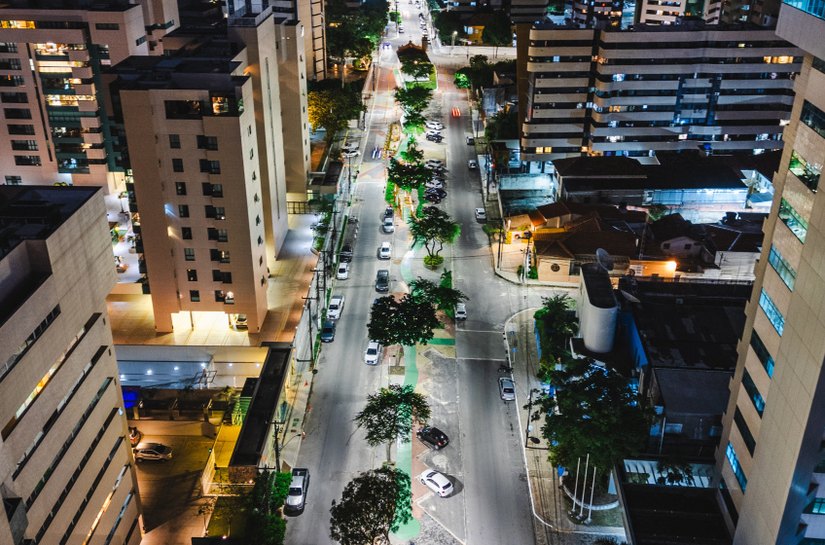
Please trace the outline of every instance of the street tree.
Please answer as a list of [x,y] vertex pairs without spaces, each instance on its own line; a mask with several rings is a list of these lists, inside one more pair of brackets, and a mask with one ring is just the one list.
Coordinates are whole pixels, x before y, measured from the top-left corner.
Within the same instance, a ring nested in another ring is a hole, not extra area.
[[427,107],[432,97],[433,91],[427,88],[418,86],[414,86],[410,88],[396,88],[394,97],[404,112],[407,116],[412,113],[416,113],[421,114]]
[[577,319],[573,311],[574,301],[567,294],[561,294],[542,298],[542,307],[534,313],[541,347],[541,354],[539,378],[544,381],[550,380],[548,374],[554,369],[559,358],[565,357],[568,353],[567,345],[568,339],[575,335],[578,330]]
[[411,163],[403,162],[396,159],[392,158],[388,167],[388,181],[405,191],[412,191],[430,180],[431,173],[421,162]]
[[286,522],[280,514],[280,510],[287,496],[291,479],[291,473],[276,472],[264,470],[255,477],[253,489],[247,497],[250,524],[247,526],[248,538],[251,542],[266,545],[283,545],[285,536]]
[[407,145],[405,149],[399,153],[400,157],[408,164],[415,164],[422,165],[424,156],[422,149],[418,148],[416,138],[412,136],[407,139]]
[[604,481],[616,463],[629,456],[636,455],[644,445],[649,429],[651,415],[649,410],[640,406],[638,396],[631,387],[628,380],[613,370],[597,365],[590,359],[569,357],[559,362],[559,369],[550,373],[550,382],[555,389],[555,395],[543,398],[540,402],[544,410],[540,412],[546,415],[542,431],[550,446],[550,460],[555,466],[574,467],[578,459],[590,455],[590,466],[599,468]]
[[434,70],[434,65],[430,62],[413,58],[406,58],[401,60],[401,72],[406,75],[416,80],[428,79]]
[[455,31],[457,38],[467,38],[464,24],[461,19],[461,14],[456,11],[441,11],[436,13],[433,19],[433,24],[439,36],[440,40],[443,44],[450,42]]
[[495,56],[497,56],[497,48],[500,46],[511,46],[513,41],[513,36],[511,20],[507,13],[502,10],[493,13],[493,16],[488,19],[486,24],[482,33],[482,40],[485,44],[495,46]]
[[330,537],[342,545],[386,545],[390,543],[389,534],[397,530],[411,519],[411,484],[409,475],[400,470],[386,466],[379,469],[371,470],[361,473],[347,484],[339,501],[333,500],[330,512]]
[[326,138],[328,142],[332,141],[337,133],[346,127],[350,119],[357,118],[365,108],[361,101],[361,96],[351,85],[343,89],[338,88],[334,83],[330,84],[330,79],[322,82],[313,82],[307,93],[308,107],[308,118],[313,131],[322,128],[326,130]]
[[519,135],[518,120],[518,112],[517,108],[513,107],[501,110],[489,118],[485,127],[485,136],[488,141],[512,139],[517,139]]
[[460,225],[445,212],[434,206],[423,207],[422,213],[419,217],[410,219],[410,232],[415,242],[423,244],[431,261],[439,257],[445,243],[453,243],[459,237],[461,230]]
[[372,447],[386,445],[387,461],[391,460],[391,445],[399,440],[406,443],[411,441],[411,434],[414,421],[424,423],[430,418],[430,406],[422,394],[415,392],[413,385],[391,385],[386,388],[382,388],[376,393],[368,395],[366,407],[356,415],[354,420],[357,426],[365,430],[367,443]]
[[434,335],[434,330],[440,326],[435,309],[431,304],[414,300],[408,293],[400,301],[392,297],[383,297],[376,300],[372,306],[370,316],[370,320],[367,325],[369,338],[377,341],[386,346],[396,344],[410,346],[420,343],[426,344]]
[[[419,277],[409,283],[410,291],[410,295],[415,301],[432,305],[435,308],[442,311],[455,308],[456,304],[468,300],[467,296],[459,290],[449,287],[443,282],[438,284],[422,277]],[[443,271],[442,277],[450,274],[449,271]]]

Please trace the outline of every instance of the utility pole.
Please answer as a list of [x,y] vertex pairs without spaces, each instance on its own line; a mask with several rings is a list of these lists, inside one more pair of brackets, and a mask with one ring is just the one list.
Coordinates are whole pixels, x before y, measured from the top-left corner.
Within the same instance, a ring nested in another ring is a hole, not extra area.
[[274,420],[274,446],[276,458],[276,472],[280,472],[281,469],[280,454],[279,431],[280,432],[278,420]]
[[310,358],[311,364],[314,369],[316,363],[315,361],[314,340],[313,330],[312,326],[313,320],[311,304],[312,297],[302,297],[307,303],[307,307],[309,323],[309,336]]
[[502,248],[504,235],[504,220],[502,217],[499,229],[498,260],[497,262],[499,270],[501,269],[502,252]]

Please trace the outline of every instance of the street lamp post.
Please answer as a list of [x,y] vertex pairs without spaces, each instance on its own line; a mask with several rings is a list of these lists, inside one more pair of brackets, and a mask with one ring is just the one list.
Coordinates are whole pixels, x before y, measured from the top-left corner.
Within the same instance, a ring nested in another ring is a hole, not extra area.
[[455,41],[457,35],[457,31],[453,31],[452,33],[451,44],[451,49],[450,56],[453,56],[454,51]]

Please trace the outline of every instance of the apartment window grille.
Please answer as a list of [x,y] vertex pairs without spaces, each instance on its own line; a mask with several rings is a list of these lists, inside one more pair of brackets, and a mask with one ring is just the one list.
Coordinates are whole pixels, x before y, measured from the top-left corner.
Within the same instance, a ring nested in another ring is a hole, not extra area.
[[225,302],[226,296],[224,291],[222,290],[215,290],[214,294],[215,298],[215,302],[217,302],[221,303]]
[[791,156],[789,164],[789,170],[808,188],[815,193],[817,189],[821,171],[821,166],[807,161],[795,150],[793,150]]
[[763,366],[769,378],[772,378],[775,366],[775,362],[764,343],[754,329],[751,334],[750,344]]
[[188,261],[195,261],[195,250],[192,248],[184,248],[184,252],[185,260]]
[[197,145],[198,149],[201,149],[214,151],[218,150],[218,144],[217,137],[201,135],[197,135]]
[[800,241],[804,243],[807,235],[808,223],[783,197],[780,202],[780,207],[778,212],[778,216],[782,221]]
[[11,135],[35,135],[35,130],[33,125],[8,124],[8,133]]
[[192,228],[190,227],[182,227],[181,230],[181,238],[184,240],[190,240],[193,238],[192,235]]
[[776,306],[773,301],[763,288],[760,295],[759,304],[760,306],[775,329],[780,336],[783,334],[784,328],[784,317]]
[[197,270],[195,269],[187,269],[187,280],[191,282],[196,282],[198,279]]
[[180,135],[176,134],[170,134],[168,135],[169,141],[169,145],[171,149],[179,149],[181,148],[181,144]]
[[172,162],[173,171],[176,172],[181,173],[179,172],[184,172],[183,160],[180,158],[174,158],[173,157]]
[[189,216],[189,206],[187,205],[178,205],[178,214],[180,218],[188,218]]
[[190,290],[189,293],[191,302],[200,302],[200,295],[199,290]]
[[38,151],[38,144],[36,140],[12,140],[11,143],[12,150],[19,151]]
[[21,176],[11,175],[6,175],[5,178],[5,184],[8,185],[22,185],[22,178]]
[[739,462],[738,457],[731,443],[728,442],[726,450],[726,457],[731,467],[741,489],[744,493],[747,483],[747,478]]
[[4,103],[28,103],[28,95],[23,92],[4,92],[0,94],[0,99]]
[[763,415],[765,404],[764,398],[759,391],[748,371],[746,369],[743,371],[742,384],[746,391],[760,417]]
[[223,193],[223,185],[221,184],[212,184],[211,192],[211,196],[217,198],[221,198],[224,196]]
[[214,160],[202,159],[199,161],[200,171],[202,173],[217,174],[221,174],[220,161]]
[[187,195],[186,184],[185,182],[175,182],[176,194],[179,196],[183,196]]
[[35,155],[30,155],[20,156],[14,155],[15,165],[20,166],[41,166],[41,160],[39,156]]
[[735,408],[734,421],[739,431],[744,443],[750,454],[752,457],[754,454],[756,444],[755,440],[746,423],[743,416],[738,408]]
[[27,108],[5,108],[4,111],[6,119],[32,119],[31,111]]
[[784,259],[775,246],[771,246],[769,257],[769,263],[783,281],[789,290],[793,291],[796,276],[796,272],[786,260]]

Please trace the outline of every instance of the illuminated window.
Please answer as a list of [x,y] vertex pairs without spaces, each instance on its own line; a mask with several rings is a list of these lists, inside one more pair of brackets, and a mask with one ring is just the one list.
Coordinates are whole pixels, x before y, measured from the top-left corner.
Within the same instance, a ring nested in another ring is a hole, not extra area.
[[774,246],[771,246],[769,257],[769,262],[772,267],[777,273],[789,289],[793,291],[796,276],[796,272],[786,260],[782,256]]
[[804,243],[807,235],[808,223],[784,198],[781,201],[778,216],[783,222],[794,234],[800,241]]
[[775,361],[759,336],[755,330],[751,334],[750,344],[763,366],[769,378],[772,377],[775,366]]
[[746,368],[743,372],[742,384],[746,391],[760,417],[763,415],[765,405],[765,401],[747,370]]
[[796,150],[793,149],[789,164],[789,170],[812,191],[816,192],[821,171],[821,165],[807,162]]
[[780,336],[783,334],[784,328],[784,318],[766,291],[763,289],[760,296],[759,303],[760,306],[775,329]]
[[742,469],[735,451],[731,443],[729,441],[726,451],[726,457],[730,465],[742,491],[745,491],[747,483],[747,478]]
[[11,29],[35,29],[35,21],[20,20],[0,20],[0,28]]

